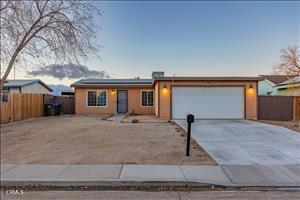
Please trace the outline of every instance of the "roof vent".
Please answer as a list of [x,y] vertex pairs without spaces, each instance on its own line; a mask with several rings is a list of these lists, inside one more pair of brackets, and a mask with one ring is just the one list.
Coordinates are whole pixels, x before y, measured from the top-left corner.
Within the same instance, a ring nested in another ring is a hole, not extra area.
[[159,77],[164,77],[164,72],[162,71],[153,71],[152,74],[152,78]]

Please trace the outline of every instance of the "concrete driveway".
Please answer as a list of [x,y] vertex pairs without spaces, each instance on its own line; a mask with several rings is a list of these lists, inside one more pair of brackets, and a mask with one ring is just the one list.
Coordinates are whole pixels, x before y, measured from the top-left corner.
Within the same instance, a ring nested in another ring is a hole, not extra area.
[[[223,165],[300,165],[300,134],[294,131],[279,126],[271,125],[253,121],[243,120],[196,120],[194,124],[192,124],[192,136],[210,155],[218,164]],[[176,120],[175,122],[185,129],[187,125],[185,120]]]

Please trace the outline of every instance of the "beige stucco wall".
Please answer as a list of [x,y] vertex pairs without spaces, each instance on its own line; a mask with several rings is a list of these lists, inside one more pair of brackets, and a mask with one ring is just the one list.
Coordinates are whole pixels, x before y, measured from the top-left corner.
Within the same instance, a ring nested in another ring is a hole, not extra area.
[[32,84],[25,86],[21,88],[21,93],[33,93],[44,94],[48,94],[51,92],[48,89],[41,84],[39,83],[36,83]]
[[150,114],[154,115],[155,113],[155,96],[154,99],[154,105],[151,107],[142,107],[141,104],[141,91],[144,90],[154,90],[151,88],[147,88],[149,89],[128,89],[128,111],[129,113],[133,113],[133,111],[137,114],[143,114],[147,115]]
[[10,88],[9,91],[10,94],[16,93],[20,93],[20,89],[18,88]]
[[[113,88],[76,88],[75,91],[75,113],[78,114],[87,114],[116,113],[117,111],[116,107],[117,99],[116,93],[117,89]],[[141,107],[140,100],[141,91],[144,90],[150,90],[153,88],[151,87],[149,88],[135,88],[119,89],[122,90],[127,90],[128,92],[128,112],[130,113],[134,112],[136,114],[141,114],[150,115],[155,113],[154,109],[154,105],[153,107]],[[107,107],[88,107],[87,104],[87,91],[89,91],[90,90],[107,90],[108,92],[108,103]]]
[[300,96],[300,86],[298,87],[293,89],[291,93],[292,93],[292,95],[296,96]]
[[99,90],[94,88],[93,89],[89,89],[75,88],[75,114],[92,114],[111,113],[115,113],[115,96],[116,95],[112,94],[110,89],[106,89],[104,90],[108,90],[108,94],[107,98],[108,98],[107,106],[105,107],[88,107],[87,104],[87,91],[90,90]]
[[[163,87],[160,87],[159,102],[159,108],[157,109],[160,109],[159,116],[161,118],[165,118],[170,119],[171,117],[171,97],[172,89],[170,89],[174,86],[202,86],[206,87],[215,86],[242,86],[246,88],[245,103],[245,111],[246,119],[257,119],[257,82],[229,82],[205,81],[191,81],[187,82],[179,81],[175,81],[172,83],[172,87],[170,87],[171,83],[170,81],[162,81],[163,85],[167,84],[168,92],[166,93],[162,93]],[[252,83],[254,89],[250,92],[249,88]],[[156,85],[160,83],[158,81],[155,86],[156,88]],[[157,113],[156,114],[158,117]]]

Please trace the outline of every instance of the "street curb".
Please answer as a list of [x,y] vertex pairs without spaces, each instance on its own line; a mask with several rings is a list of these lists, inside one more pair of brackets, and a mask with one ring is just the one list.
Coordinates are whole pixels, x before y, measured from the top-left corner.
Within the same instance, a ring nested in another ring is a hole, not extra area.
[[43,181],[39,180],[35,181],[34,180],[30,181],[17,181],[13,180],[15,181],[1,181],[1,187],[6,186],[19,186],[34,185],[39,186],[37,185],[48,186],[62,186],[66,187],[79,186],[104,186],[102,187],[109,186],[161,186],[159,185],[168,186],[197,186],[201,187],[216,186],[222,187],[225,185],[218,184],[214,184],[198,182],[180,181],[118,181],[114,180],[110,181],[69,181],[46,181],[48,180]]
[[284,183],[272,184],[268,183],[264,184],[237,184],[211,183],[196,181],[190,180],[192,181],[137,181],[133,180],[133,181],[128,180],[124,181],[116,180],[90,180],[92,181],[86,180],[79,181],[73,180],[66,181],[64,180],[58,180],[56,181],[50,180],[1,180],[1,187],[10,186],[55,186],[62,187],[85,186],[114,187],[139,186],[174,186],[209,187],[259,187],[275,187],[284,188],[288,187],[295,188],[300,188],[300,184],[288,184]]

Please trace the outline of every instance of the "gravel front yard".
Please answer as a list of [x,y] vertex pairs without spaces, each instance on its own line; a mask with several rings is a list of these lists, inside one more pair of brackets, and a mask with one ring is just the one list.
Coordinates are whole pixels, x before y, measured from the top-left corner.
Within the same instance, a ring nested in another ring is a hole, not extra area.
[[2,125],[1,130],[1,163],[12,164],[16,163],[23,164],[179,164],[216,164],[209,155],[193,140],[191,147],[191,157],[185,157],[185,134],[176,124],[159,121],[155,122],[139,123],[126,123],[102,120],[102,116],[59,116],[26,120]]

